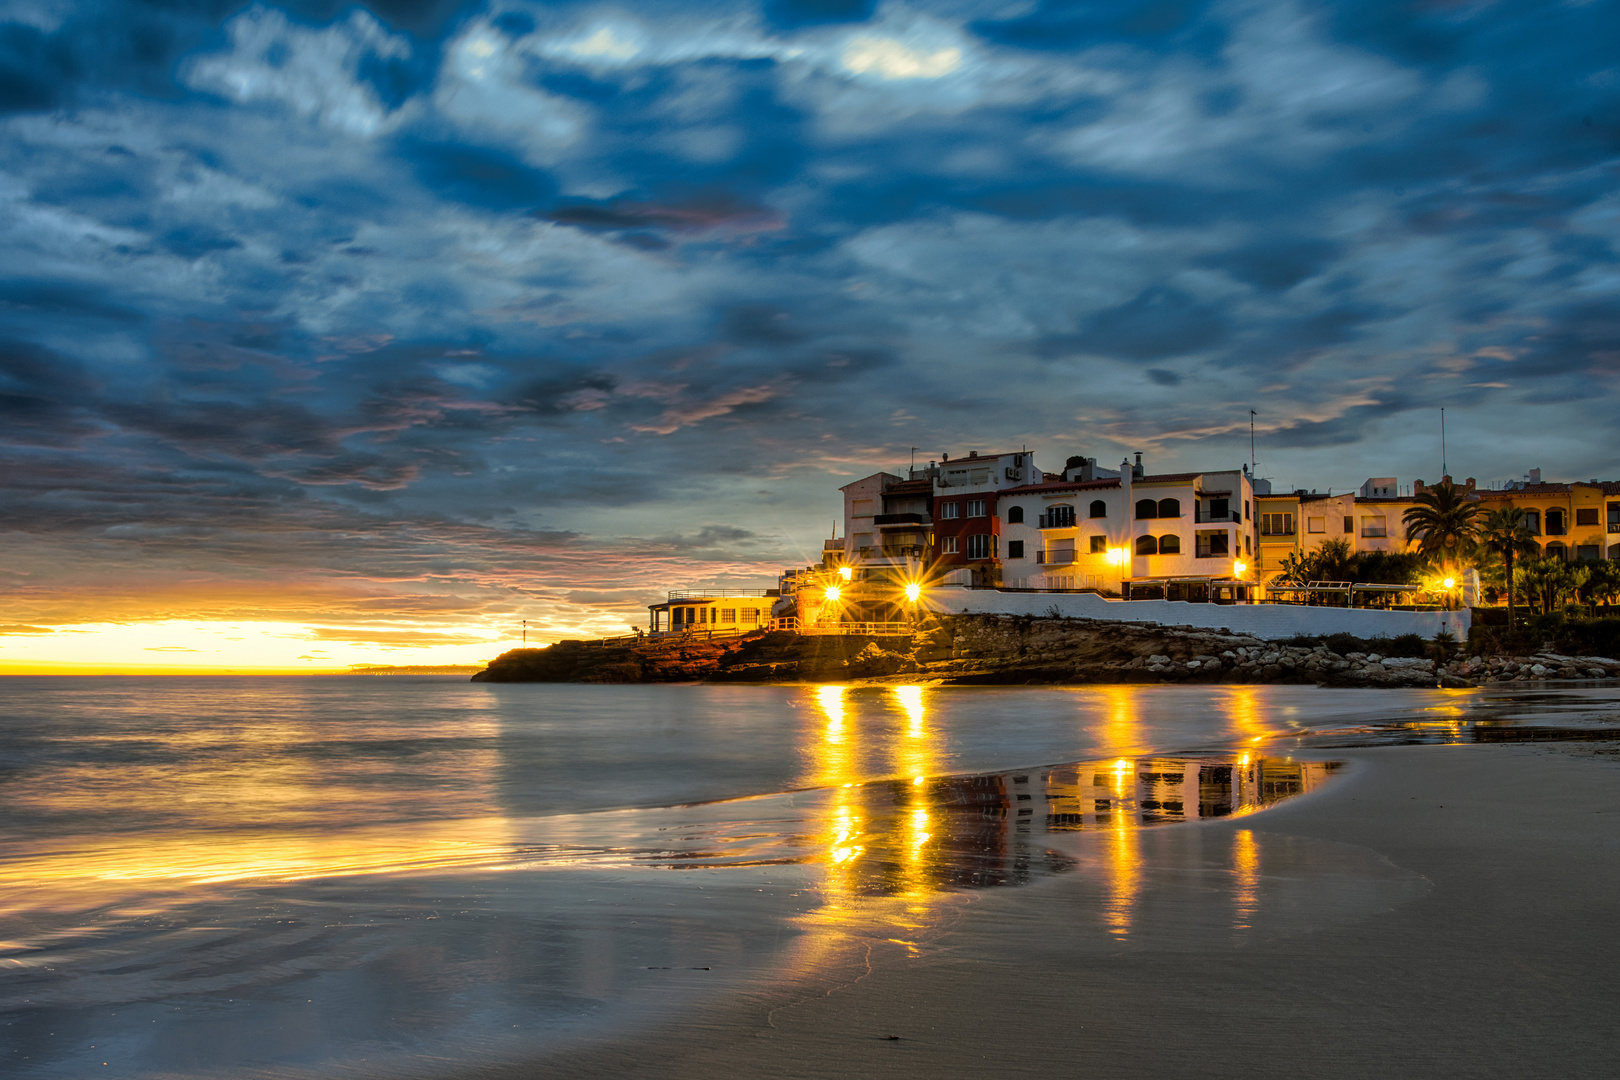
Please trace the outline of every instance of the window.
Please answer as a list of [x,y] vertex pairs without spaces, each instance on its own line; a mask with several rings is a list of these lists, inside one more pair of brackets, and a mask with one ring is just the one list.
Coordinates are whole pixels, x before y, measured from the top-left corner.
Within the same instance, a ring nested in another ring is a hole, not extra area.
[[756,625],[760,622],[760,611],[756,608],[746,608],[741,611],[741,620],[743,624]]
[[1601,545],[1592,544],[1594,545],[1578,545],[1575,550],[1577,559],[1584,561],[1598,561],[1602,559],[1602,549]]
[[1343,532],[1348,535],[1353,535],[1354,531],[1354,520],[1352,516],[1345,516],[1343,519]]
[[1107,547],[1107,537],[1100,535],[1094,535],[1090,537],[1090,553],[1095,554],[1099,554],[1106,553]]
[[1563,535],[1567,532],[1565,511],[1558,509],[1549,509],[1546,513],[1546,529],[1547,535]]
[[1245,555],[1252,556],[1252,544],[1250,535],[1246,533],[1244,535],[1244,547]]
[[1153,499],[1143,499],[1136,502],[1136,517],[1139,519],[1151,519],[1157,517],[1158,505]]
[[1151,535],[1147,535],[1138,538],[1135,542],[1135,555],[1154,555],[1158,553],[1158,545],[1157,538]]
[[985,500],[969,500],[966,504],[966,511],[965,516],[970,518],[987,516],[986,511],[986,504]]
[[698,616],[698,622],[701,624],[706,624],[709,622],[710,610],[705,607],[696,609]]
[[857,549],[862,548],[868,548],[873,546],[873,534],[867,533],[857,533],[854,538],[854,545]]
[[1589,526],[1596,527],[1599,523],[1599,510],[1595,507],[1589,508],[1580,508],[1575,511],[1576,526]]
[[1163,555],[1181,554],[1180,536],[1173,534],[1160,536],[1158,544],[1159,553]]
[[989,480],[989,469],[973,469],[970,475],[970,483],[975,486],[986,484]]
[[960,513],[960,504],[953,502],[946,502],[939,505],[940,512],[939,516],[943,519],[955,519],[959,517]]
[[1382,515],[1362,517],[1362,537],[1376,538],[1387,536],[1386,518]]
[[1307,533],[1318,534],[1325,533],[1325,518],[1319,517],[1309,517],[1307,520]]
[[967,558],[971,560],[978,559],[987,559],[991,557],[992,537],[988,534],[974,534],[967,537]]
[[718,612],[721,622],[727,624],[735,624],[737,621],[737,609],[731,608],[726,609],[722,609]]
[[852,504],[851,515],[855,517],[869,517],[875,514],[875,499],[865,498],[867,499],[853,499]]
[[1063,540],[1051,542],[1045,554],[1045,562],[1053,564],[1073,564],[1075,555],[1074,540]]
[[1529,510],[1525,514],[1525,528],[1528,533],[1533,536],[1541,535],[1541,519],[1539,511]]
[[1172,498],[1165,498],[1158,501],[1157,516],[1161,518],[1177,518],[1181,516],[1179,500]]
[[1046,513],[1040,518],[1040,528],[1072,528],[1075,524],[1075,510],[1073,506],[1068,504],[1056,504],[1048,507]]
[[1009,541],[1007,556],[1010,559],[1022,559],[1025,557],[1024,552],[1024,541],[1020,540]]
[[1607,506],[1607,524],[1610,531],[1620,531],[1620,503],[1609,503]]
[[1250,520],[1250,504],[1249,500],[1244,500],[1244,516],[1245,520]]
[[1276,535],[1294,535],[1294,516],[1290,513],[1261,513],[1261,535],[1265,536]]
[[1564,544],[1556,542],[1546,544],[1545,553],[1545,557],[1568,561],[1568,550]]
[[1229,553],[1229,535],[1225,530],[1219,531],[1199,531],[1196,535],[1195,557],[1202,558],[1226,557]]
[[1226,520],[1231,516],[1229,500],[1225,498],[1211,498],[1209,502],[1209,514],[1211,520]]
[[1008,508],[1006,515],[1007,522],[1011,524],[1020,524],[1024,522],[1024,509],[1022,506],[1014,505]]
[[1620,561],[1620,544],[1609,546],[1608,553],[1608,558],[1612,561]]
[[[1106,518],[1107,514],[1107,508],[1104,500],[1094,500],[1090,503],[1089,510],[1089,517],[1094,519],[1099,518]],[[1614,504],[1614,514],[1620,514],[1620,504]]]
[[940,549],[943,554],[957,554],[959,550],[958,545],[958,537],[954,536],[947,536],[940,539]]

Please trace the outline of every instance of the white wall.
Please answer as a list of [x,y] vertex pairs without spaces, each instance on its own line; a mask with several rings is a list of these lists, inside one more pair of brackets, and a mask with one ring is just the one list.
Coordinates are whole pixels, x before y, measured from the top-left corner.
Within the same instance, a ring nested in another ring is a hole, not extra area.
[[1054,606],[1065,617],[1224,629],[1272,641],[1299,634],[1318,635],[1345,632],[1364,638],[1415,633],[1428,639],[1444,629],[1465,641],[1471,624],[1471,611],[1421,611],[1417,612],[1268,604],[1230,605],[1151,600],[1139,601],[1110,600],[1092,593],[1023,593],[943,587],[926,593],[930,608],[941,614],[1047,615]]

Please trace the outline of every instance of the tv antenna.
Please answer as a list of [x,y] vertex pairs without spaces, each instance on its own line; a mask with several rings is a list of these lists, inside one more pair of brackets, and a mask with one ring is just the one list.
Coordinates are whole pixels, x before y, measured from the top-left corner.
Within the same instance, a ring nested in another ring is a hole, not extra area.
[[1440,409],[1440,423],[1442,443],[1442,477],[1450,474],[1447,467],[1445,420],[1445,410],[1443,406]]

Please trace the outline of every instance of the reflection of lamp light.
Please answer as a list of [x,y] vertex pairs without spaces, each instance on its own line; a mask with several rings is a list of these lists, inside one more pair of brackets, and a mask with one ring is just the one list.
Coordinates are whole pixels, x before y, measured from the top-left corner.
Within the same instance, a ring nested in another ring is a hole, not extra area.
[[840,596],[841,592],[838,586],[829,586],[825,591],[825,599],[829,602],[837,602]]
[[921,587],[919,583],[908,583],[904,589],[905,596],[907,601],[914,603],[918,601],[920,597]]
[[1454,588],[1456,583],[1454,578],[1448,578],[1444,579],[1442,583],[1444,588],[1449,589],[1447,590]]
[[852,578],[852,568],[848,566],[842,566],[838,568],[839,576],[845,581],[850,581]]

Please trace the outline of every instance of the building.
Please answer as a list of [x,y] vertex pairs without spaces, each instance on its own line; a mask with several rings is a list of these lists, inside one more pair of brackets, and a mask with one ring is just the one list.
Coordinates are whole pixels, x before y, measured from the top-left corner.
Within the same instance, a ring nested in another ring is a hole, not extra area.
[[1001,585],[1001,521],[997,512],[998,500],[1005,491],[1044,480],[1045,475],[1036,465],[1032,453],[1026,451],[981,455],[976,450],[963,459],[943,458],[937,467],[931,465],[933,520],[932,564],[938,574],[955,583],[988,586]]
[[[1349,492],[1334,496],[1300,490],[1290,493],[1256,495],[1257,511],[1255,578],[1264,585],[1282,572],[1285,560],[1290,556],[1313,552],[1328,540],[1342,540],[1348,542],[1352,550],[1357,550],[1357,494]],[[1388,486],[1393,490],[1395,482],[1391,479]]]
[[1201,600],[1247,598],[1247,562],[1254,554],[1252,483],[1245,469],[1206,473],[1147,474],[1138,455],[1136,462],[1122,461],[1118,471],[1105,477],[1091,462],[1065,470],[1065,476],[1001,491],[997,504],[1005,546],[1001,569],[1004,579],[1011,587],[1039,589],[1086,589],[1129,597]]
[[753,590],[711,589],[670,591],[665,602],[649,605],[649,630],[654,635],[695,633],[722,634],[739,634],[770,627],[773,608],[780,594],[778,589]]

